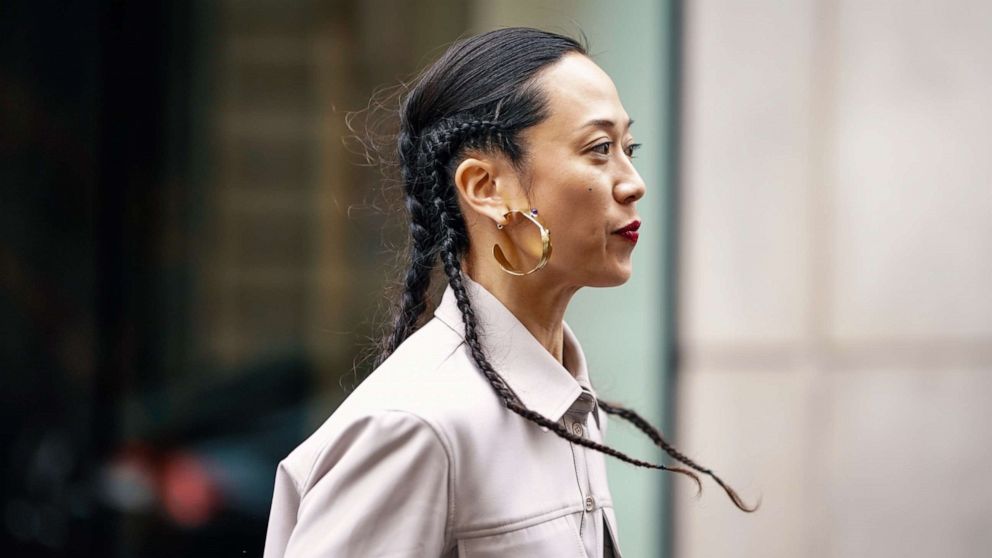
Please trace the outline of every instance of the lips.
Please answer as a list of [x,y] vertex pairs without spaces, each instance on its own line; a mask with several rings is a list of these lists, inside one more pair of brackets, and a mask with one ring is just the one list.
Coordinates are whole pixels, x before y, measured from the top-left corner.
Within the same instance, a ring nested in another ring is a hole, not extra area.
[[630,231],[636,231],[639,229],[641,222],[635,219],[625,226],[613,232],[616,233],[620,233]]
[[641,224],[639,220],[635,220],[614,232],[614,234],[618,234],[623,237],[636,244],[639,234],[637,231]]

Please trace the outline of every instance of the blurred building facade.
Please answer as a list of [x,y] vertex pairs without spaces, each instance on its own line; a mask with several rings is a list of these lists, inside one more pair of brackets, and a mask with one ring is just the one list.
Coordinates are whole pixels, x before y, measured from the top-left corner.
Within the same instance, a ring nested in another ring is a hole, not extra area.
[[[583,343],[593,380],[603,397],[631,405],[661,427],[680,450],[718,473],[750,503],[763,498],[757,514],[740,513],[712,481],[698,502],[686,480],[607,459],[623,548],[626,556],[975,556],[992,546],[992,484],[983,479],[992,448],[987,428],[992,381],[992,166],[990,8],[976,1],[906,3],[823,0],[731,2],[544,0],[105,2],[41,2],[6,5],[0,38],[0,307],[2,542],[5,556],[251,556],[260,554],[276,462],[318,425],[369,371],[362,352],[385,310],[406,235],[398,193],[357,140],[365,131],[368,101],[396,109],[387,87],[409,79],[455,38],[501,26],[530,25],[589,38],[593,57],[614,80],[644,148],[635,162],[649,189],[637,206],[644,222],[629,285],[578,293],[566,316]],[[659,461],[664,455],[628,424],[611,421],[609,441],[632,455]]]
[[712,465],[752,503],[761,494],[762,510],[748,517],[728,506],[717,490],[695,502],[689,490],[675,493],[676,556],[834,557],[985,556],[992,547],[992,484],[987,477],[992,451],[992,277],[992,93],[992,10],[986,1],[913,2],[824,0],[729,2],[704,0],[685,3],[681,210],[680,309],[679,438],[687,452]]
[[[670,3],[629,2],[621,12],[593,2],[327,1],[262,2],[27,2],[7,7],[0,29],[0,97],[3,199],[0,208],[0,318],[2,326],[2,545],[5,556],[259,556],[277,461],[314,429],[369,371],[363,351],[385,311],[406,238],[397,184],[365,157],[363,118],[371,98],[387,112],[396,108],[387,88],[408,79],[458,37],[507,25],[533,25],[568,34],[587,33],[595,57],[614,78],[645,146],[637,165],[654,193],[639,206],[646,222],[636,257],[637,277],[622,290],[582,293],[568,317],[583,341],[598,390],[664,424],[669,373],[664,360],[672,330],[666,329],[667,185],[671,131]],[[610,462],[622,545],[627,556],[661,555],[667,540],[666,474]],[[620,424],[610,430],[614,443],[637,455],[661,457],[637,432]],[[630,330],[628,348],[612,342],[621,327]]]

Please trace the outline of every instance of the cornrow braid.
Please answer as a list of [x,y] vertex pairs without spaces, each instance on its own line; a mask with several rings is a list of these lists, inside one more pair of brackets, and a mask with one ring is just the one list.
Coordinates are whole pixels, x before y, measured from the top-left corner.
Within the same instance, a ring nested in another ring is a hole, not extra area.
[[[429,208],[421,200],[435,200],[441,195],[437,187],[445,182],[436,175],[434,162],[439,159],[449,161],[451,154],[446,146],[469,143],[472,138],[495,136],[496,142],[502,142],[503,136],[495,122],[485,120],[457,122],[450,120],[424,134],[421,139],[406,131],[400,131],[397,143],[404,185],[405,203],[410,219],[410,265],[404,280],[404,289],[390,332],[386,337],[372,368],[378,367],[408,337],[416,330],[416,326],[427,305],[426,294],[430,286],[432,273],[437,256],[438,232]],[[428,170],[428,175],[424,178],[423,170]]]

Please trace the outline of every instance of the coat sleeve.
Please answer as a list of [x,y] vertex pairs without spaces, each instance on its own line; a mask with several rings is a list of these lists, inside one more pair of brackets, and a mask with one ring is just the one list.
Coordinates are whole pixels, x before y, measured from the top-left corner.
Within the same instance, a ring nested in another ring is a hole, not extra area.
[[449,514],[453,511],[450,502],[450,459],[438,433],[420,417],[404,411],[379,411],[351,419],[318,453],[311,469],[296,491],[290,485],[295,484],[280,466],[265,549],[265,558],[354,557],[438,557],[445,551]]

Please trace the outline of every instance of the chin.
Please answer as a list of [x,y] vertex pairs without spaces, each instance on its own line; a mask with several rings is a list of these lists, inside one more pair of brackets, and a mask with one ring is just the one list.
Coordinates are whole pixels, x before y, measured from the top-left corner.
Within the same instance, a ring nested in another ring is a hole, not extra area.
[[620,286],[628,282],[632,274],[630,267],[625,267],[617,270],[613,273],[597,277],[593,284],[588,285],[595,287],[613,287]]

